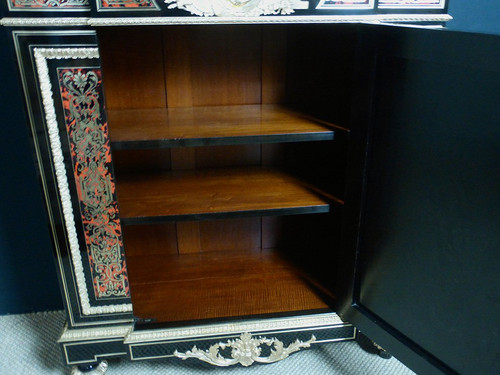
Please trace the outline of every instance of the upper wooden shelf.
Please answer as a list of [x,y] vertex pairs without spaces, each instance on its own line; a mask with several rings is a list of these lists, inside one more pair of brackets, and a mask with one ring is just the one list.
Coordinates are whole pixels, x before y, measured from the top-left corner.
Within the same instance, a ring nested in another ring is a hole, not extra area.
[[261,168],[240,168],[238,169],[218,169],[194,171],[179,171],[164,173],[144,174],[124,176],[119,180],[117,192],[121,219],[124,224],[139,224],[159,222],[231,218],[250,216],[303,214],[328,212],[333,198],[315,190],[299,180],[287,174],[273,170]]
[[192,107],[162,109],[142,109],[108,110],[112,148],[117,149],[140,149],[165,147],[184,147],[226,145],[235,144],[313,141],[334,140],[334,126],[276,105],[240,105],[234,106]]

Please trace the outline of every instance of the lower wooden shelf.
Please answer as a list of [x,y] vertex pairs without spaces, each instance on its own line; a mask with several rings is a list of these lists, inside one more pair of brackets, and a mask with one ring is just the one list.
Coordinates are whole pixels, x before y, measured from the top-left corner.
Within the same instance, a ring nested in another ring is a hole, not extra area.
[[148,319],[153,318],[157,322],[171,322],[293,312],[328,309],[327,297],[318,291],[303,273],[281,256],[277,250],[256,250],[230,252],[226,251],[176,255],[133,256],[127,258],[134,314],[137,318]]
[[270,169],[269,168],[241,168],[218,169],[130,175],[122,177],[119,181],[117,190],[121,219],[124,224],[137,224],[158,222],[230,218],[248,216],[303,214],[329,212],[333,197],[327,197],[325,193],[319,192],[303,182],[285,173]]

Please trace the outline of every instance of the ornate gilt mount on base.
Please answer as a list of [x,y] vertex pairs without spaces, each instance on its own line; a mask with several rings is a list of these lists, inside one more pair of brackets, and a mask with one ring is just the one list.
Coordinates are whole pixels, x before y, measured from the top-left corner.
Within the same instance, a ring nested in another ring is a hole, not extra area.
[[[285,359],[291,354],[303,348],[307,348],[317,340],[313,334],[311,339],[305,342],[297,340],[285,348],[283,343],[275,338],[269,338],[263,337],[253,338],[250,333],[242,333],[239,339],[229,340],[225,343],[218,343],[213,345],[206,351],[198,349],[195,345],[189,352],[181,353],[176,350],[174,353],[175,356],[184,360],[188,358],[195,358],[213,365],[225,367],[235,365],[239,363],[244,366],[249,366],[255,362],[262,363],[273,363]],[[271,354],[267,357],[261,357],[262,350],[261,345],[266,345],[271,348]],[[232,348],[231,353],[231,358],[224,358],[220,352],[220,349]]]

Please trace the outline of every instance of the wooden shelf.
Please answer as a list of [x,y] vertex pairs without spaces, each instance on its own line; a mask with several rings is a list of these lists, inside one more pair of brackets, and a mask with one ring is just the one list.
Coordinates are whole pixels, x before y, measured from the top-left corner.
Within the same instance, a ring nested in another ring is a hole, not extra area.
[[285,312],[326,309],[332,296],[326,296],[314,288],[306,276],[279,255],[278,251],[266,250],[228,252],[226,251],[193,254],[173,255],[135,256],[127,257],[134,315],[142,319],[153,318],[158,322],[167,322],[192,320],[244,316]]
[[164,109],[142,109],[108,110],[108,116],[110,127],[111,144],[114,149],[140,149],[165,147],[187,147],[224,145],[248,143],[267,143],[334,140],[334,134],[333,125],[316,120],[276,105],[240,105],[234,106],[193,107]]
[[124,224],[138,224],[168,221],[177,221],[230,218],[249,216],[302,214],[329,212],[332,198],[313,190],[310,186],[287,174],[270,169],[250,167],[252,168],[215,169],[192,171],[179,171],[164,173],[128,175],[119,180],[117,192],[121,219]]

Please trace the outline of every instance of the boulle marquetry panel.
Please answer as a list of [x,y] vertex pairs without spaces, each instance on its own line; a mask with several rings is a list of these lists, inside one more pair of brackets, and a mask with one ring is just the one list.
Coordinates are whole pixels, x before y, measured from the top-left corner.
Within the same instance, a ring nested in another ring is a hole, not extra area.
[[444,9],[446,2],[445,0],[379,0],[378,7],[382,9],[384,8],[403,9]]
[[355,0],[351,1],[335,0],[320,0],[317,6],[317,9],[370,9],[374,8],[375,0]]
[[7,0],[8,9],[12,11],[57,11],[81,11],[90,10],[91,0]]
[[124,256],[122,233],[115,191],[114,177],[111,170],[111,159],[109,139],[104,107],[101,72],[100,68],[58,68],[59,91],[61,96],[71,157],[71,162],[80,208],[80,213],[83,226],[94,295],[97,300],[115,296],[130,297]]
[[98,10],[110,10],[118,8],[118,9],[122,8],[131,9],[147,9],[145,10],[151,9],[156,10],[160,9],[156,1],[154,0],[97,0],[97,4]]

